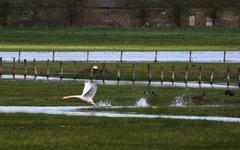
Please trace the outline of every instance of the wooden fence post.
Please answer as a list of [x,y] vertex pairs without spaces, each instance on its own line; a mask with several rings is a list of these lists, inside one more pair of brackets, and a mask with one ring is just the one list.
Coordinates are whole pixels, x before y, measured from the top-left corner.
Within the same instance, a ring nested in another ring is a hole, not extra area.
[[12,70],[13,81],[14,79],[15,81],[15,67],[16,69],[15,64],[15,57],[13,57]]
[[202,79],[202,67],[200,65],[199,70],[199,76],[198,77],[199,85],[201,85]]
[[148,86],[150,86],[151,85],[152,77],[151,67],[149,63],[148,66]]
[[185,83],[187,86],[188,78],[189,70],[189,66],[187,65],[186,64],[185,73]]
[[230,68],[231,67],[227,66],[227,87],[229,87],[230,83]]
[[210,75],[210,83],[212,86],[214,79],[214,69],[212,67]]
[[161,66],[160,71],[161,84],[162,85],[163,84],[164,76],[164,70],[163,66]]
[[2,66],[2,57],[0,57],[0,78],[2,78],[3,67]]
[[18,62],[20,62],[21,52],[20,50],[18,53]]
[[155,58],[154,62],[157,62],[157,59],[158,51],[155,51]]
[[238,83],[240,89],[240,65],[238,68]]
[[122,62],[123,58],[123,51],[121,51],[120,56],[120,62]]
[[64,62],[60,61],[60,80],[62,83],[63,73],[63,63]]
[[53,51],[52,58],[52,62],[56,61],[55,60],[55,51]]
[[136,75],[135,67],[134,63],[133,65],[132,63],[132,80],[133,86],[135,83],[136,77],[135,73]]
[[120,71],[119,65],[117,63],[117,85],[119,85],[120,77],[121,76]]
[[171,74],[172,82],[172,86],[174,84],[175,78],[175,66],[170,67],[172,68],[172,76]]
[[226,51],[224,51],[224,55],[223,62],[227,61],[226,60]]
[[47,80],[49,80],[50,69],[49,66],[49,58],[47,61],[47,65],[46,68],[47,66],[46,71]]
[[189,54],[189,62],[192,62],[192,51],[190,49]]
[[88,63],[89,59],[89,51],[87,51],[87,60],[86,60]]
[[37,76],[37,72],[36,59],[34,59],[33,62],[34,62],[33,66],[34,74],[34,80],[36,80]]
[[105,78],[106,71],[105,67],[106,69],[106,65],[107,64],[103,63],[102,76],[102,80],[104,85],[105,83]]
[[78,70],[77,72],[77,63],[78,62],[74,61],[74,80],[76,83],[77,74]]
[[27,61],[28,60],[24,59],[24,80],[26,80],[27,70]]
[[90,80],[93,80],[93,67],[92,65],[89,71],[90,71]]

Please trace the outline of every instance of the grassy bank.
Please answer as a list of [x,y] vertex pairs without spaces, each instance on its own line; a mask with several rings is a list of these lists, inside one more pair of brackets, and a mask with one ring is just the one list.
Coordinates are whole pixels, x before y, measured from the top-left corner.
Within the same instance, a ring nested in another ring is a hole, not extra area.
[[0,50],[239,50],[240,48],[240,29],[211,28],[187,28],[183,29],[173,28],[162,28],[158,29],[152,28],[12,28],[0,27]]
[[85,117],[58,116],[29,114],[0,114],[1,119],[0,124],[0,148],[5,150],[12,149],[83,149],[122,149],[201,149],[236,149],[240,146],[239,139],[240,128],[238,123],[226,123],[220,122],[198,121],[175,120],[163,119],[142,119],[120,118],[107,118]]
[[[227,69],[229,66],[230,74],[230,82],[234,83],[238,83],[239,73],[239,65],[234,63],[196,63],[174,62],[162,62],[164,63],[134,63],[135,71],[135,80],[148,81],[148,64],[150,65],[152,76],[152,81],[161,81],[161,71],[163,74],[163,81],[172,81],[173,68],[175,76],[174,79],[176,81],[185,81],[186,67],[188,67],[188,81],[199,81],[200,68],[201,66],[201,80],[206,82],[210,82],[210,76],[213,69],[214,76],[214,82],[227,82]],[[98,79],[102,79],[103,77],[107,80],[117,80],[117,71],[118,73],[117,65],[119,66],[120,74],[120,80],[132,80],[133,76],[132,69],[133,71],[132,63],[105,63],[105,74],[103,74],[103,70],[104,64],[101,62],[91,62],[87,63],[83,62],[77,62],[76,64],[73,62],[63,62],[63,77],[71,78],[86,79],[90,79],[90,70],[93,65],[96,65],[100,68],[94,72],[93,78]],[[60,75],[60,62],[49,62],[49,75],[55,77]],[[47,62],[36,62],[37,74],[41,76],[47,76]],[[13,70],[12,71],[13,63],[5,62],[4,61],[3,66],[2,74],[12,74]],[[15,71],[16,74],[24,74],[24,66],[23,62],[16,62]],[[28,62],[27,67],[27,74],[34,75],[34,67],[33,62]]]

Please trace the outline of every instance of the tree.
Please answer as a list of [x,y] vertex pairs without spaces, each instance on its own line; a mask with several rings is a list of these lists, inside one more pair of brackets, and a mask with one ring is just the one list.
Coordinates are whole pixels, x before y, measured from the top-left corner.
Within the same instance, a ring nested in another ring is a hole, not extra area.
[[177,27],[181,27],[182,25],[181,23],[182,17],[189,13],[190,9],[189,5],[188,7],[187,5],[187,1],[185,0],[165,0],[165,5],[167,13],[170,19],[171,17],[175,23]]
[[4,25],[4,26],[8,24],[7,17],[8,17],[9,5],[8,1],[6,0],[0,0],[0,25]]

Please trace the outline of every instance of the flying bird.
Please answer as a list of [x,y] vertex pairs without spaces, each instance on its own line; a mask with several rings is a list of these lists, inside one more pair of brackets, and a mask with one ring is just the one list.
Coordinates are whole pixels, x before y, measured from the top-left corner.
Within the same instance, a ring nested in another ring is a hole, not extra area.
[[86,83],[85,81],[84,88],[82,94],[83,95],[75,95],[65,96],[61,97],[61,101],[62,100],[73,98],[76,98],[83,102],[90,104],[96,107],[97,107],[95,103],[94,102],[93,98],[95,95],[97,90],[97,86],[94,82],[88,81]]

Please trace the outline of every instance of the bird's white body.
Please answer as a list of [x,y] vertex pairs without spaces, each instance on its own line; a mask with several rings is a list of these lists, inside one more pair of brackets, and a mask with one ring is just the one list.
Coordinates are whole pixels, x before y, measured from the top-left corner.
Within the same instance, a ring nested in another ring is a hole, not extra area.
[[91,82],[92,81],[89,81],[85,82],[85,83],[82,95],[75,95],[65,96],[60,99],[63,100],[73,98],[77,98],[81,101],[92,105],[96,107],[96,104],[95,104],[93,99],[91,99],[95,96],[97,89],[97,88],[96,84]]

